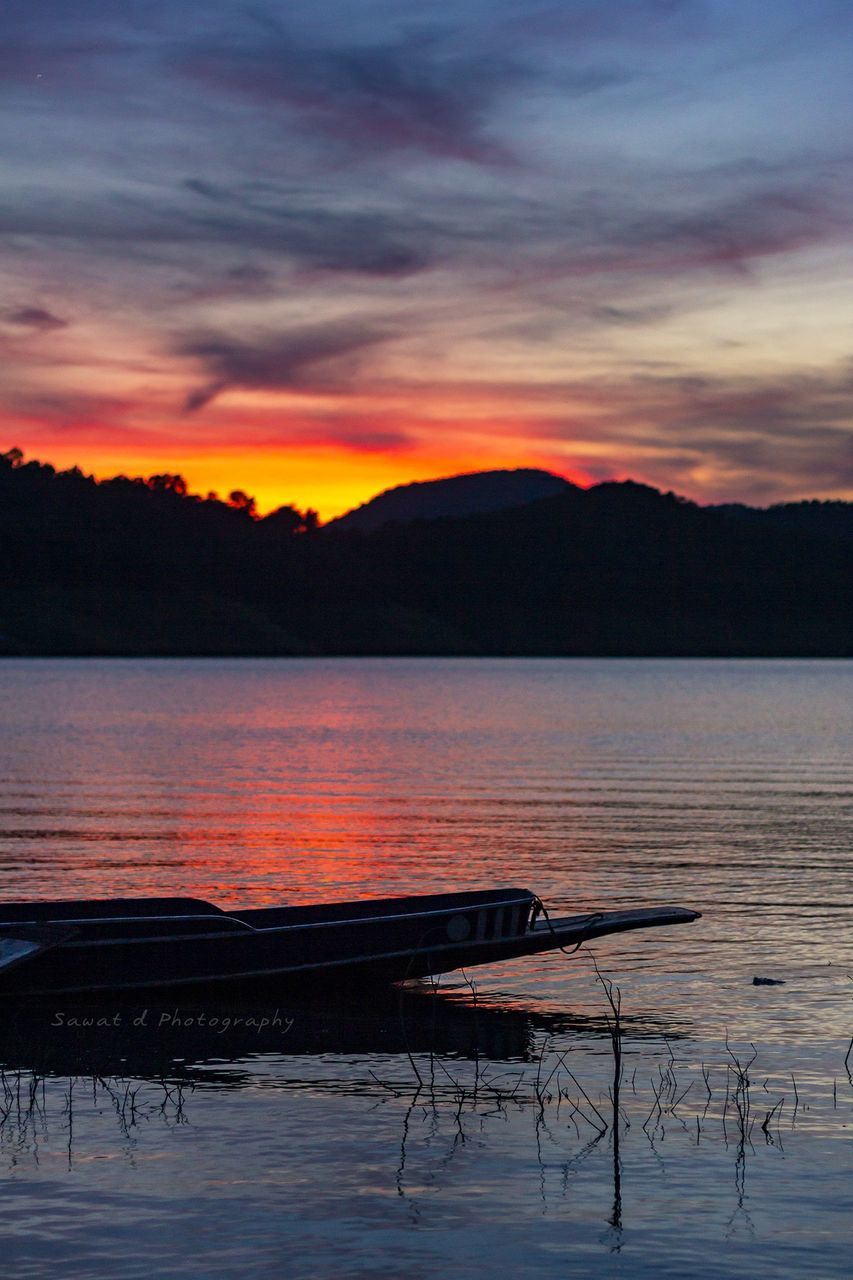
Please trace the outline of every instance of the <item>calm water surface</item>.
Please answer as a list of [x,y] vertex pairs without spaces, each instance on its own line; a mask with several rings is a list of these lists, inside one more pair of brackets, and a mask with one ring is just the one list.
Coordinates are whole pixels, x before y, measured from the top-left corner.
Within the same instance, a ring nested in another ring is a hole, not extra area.
[[[16,1275],[203,1276],[482,1276],[499,1269],[525,1276],[849,1276],[852,1086],[844,1062],[853,1029],[853,862],[850,855],[852,665],[843,662],[326,660],[214,661],[5,661],[0,666],[0,858],[4,898],[188,893],[230,905],[311,901],[510,884],[530,886],[556,911],[671,902],[702,909],[704,919],[689,927],[602,940],[570,959],[558,953],[473,971],[474,992],[455,974],[438,991],[332,1009],[245,1007],[100,1009],[111,1028],[68,1026],[75,1011],[61,1007],[6,1021],[0,1033],[0,1165],[6,1173],[5,1254]],[[624,1058],[618,1111],[605,994],[591,957],[622,992]],[[785,985],[753,986],[756,975]]]

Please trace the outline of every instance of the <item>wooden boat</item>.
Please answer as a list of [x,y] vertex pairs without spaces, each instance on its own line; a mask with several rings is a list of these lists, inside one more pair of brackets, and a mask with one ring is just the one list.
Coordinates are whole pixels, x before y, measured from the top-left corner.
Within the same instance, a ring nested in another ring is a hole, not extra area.
[[700,913],[677,906],[593,913],[550,919],[536,895],[523,888],[504,889],[302,906],[282,906],[229,911],[192,897],[0,903],[0,994],[31,995],[181,988],[272,980],[300,985],[324,979],[334,982],[399,982],[558,948],[572,948],[604,934],[694,921]]

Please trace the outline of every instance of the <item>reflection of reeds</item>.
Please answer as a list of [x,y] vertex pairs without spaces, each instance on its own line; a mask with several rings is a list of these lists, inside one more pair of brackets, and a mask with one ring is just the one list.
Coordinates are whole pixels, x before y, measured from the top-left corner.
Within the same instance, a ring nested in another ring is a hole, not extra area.
[[133,1143],[135,1129],[156,1116],[169,1126],[187,1123],[184,1108],[184,1083],[165,1081],[135,1081],[97,1076],[73,1076],[61,1081],[36,1072],[18,1071],[7,1073],[0,1068],[0,1148],[10,1149],[16,1160],[23,1151],[29,1150],[37,1164],[42,1145],[49,1141],[53,1125],[49,1116],[49,1085],[52,1093],[62,1084],[60,1119],[63,1128],[69,1168],[73,1164],[75,1117],[82,1105],[81,1098],[91,1097],[92,1109],[97,1110],[104,1099],[108,1099],[116,1118],[119,1133],[126,1142]]
[[[621,990],[593,964],[607,1004],[603,1019],[610,1043],[612,1069],[607,1091],[597,1091],[568,1064],[575,1047],[558,1047],[549,1033],[543,1036],[531,1070],[493,1072],[476,1053],[472,1054],[473,1075],[467,1079],[457,1060],[447,1060],[431,1052],[428,1077],[412,1054],[408,1053],[420,1106],[440,1109],[452,1101],[457,1119],[467,1106],[487,1101],[490,1108],[534,1106],[538,1122],[560,1120],[581,1138],[581,1124],[598,1138],[609,1135],[617,1147],[622,1129],[630,1128],[631,1118],[624,1102],[624,1026]],[[712,1124],[718,1126],[723,1142],[745,1152],[750,1147],[756,1122],[768,1142],[780,1141],[779,1123],[786,1101],[785,1093],[757,1111],[751,1074],[759,1052],[751,1042],[746,1053],[736,1048],[726,1035],[724,1046],[725,1062],[716,1066],[703,1061],[692,1068],[678,1062],[671,1041],[663,1038],[667,1056],[649,1079],[649,1096],[640,1128],[651,1141],[663,1136],[669,1121],[696,1134],[698,1142]],[[397,1097],[412,1097],[412,1087],[403,1080],[380,1079],[372,1070],[370,1076],[383,1090]],[[790,1123],[796,1125],[802,1106],[796,1076],[790,1072],[794,1103]],[[630,1095],[640,1101],[642,1093],[636,1065],[630,1077]],[[693,1115],[684,1108],[690,1096],[699,1101]],[[762,1082],[764,1091],[769,1093],[769,1077]],[[477,989],[466,979],[475,1001]]]
[[[430,1088],[422,1087],[423,1071],[414,1092],[409,1088],[400,1177],[405,1167],[405,1149],[412,1132],[412,1119],[419,1109],[430,1121],[431,1142],[435,1142],[441,1114],[452,1110],[454,1147],[466,1141],[465,1126],[491,1115],[532,1107],[542,1195],[545,1199],[545,1143],[554,1149],[564,1146],[559,1135],[569,1129],[576,1148],[565,1153],[560,1161],[564,1192],[571,1174],[608,1138],[612,1154],[612,1209],[607,1219],[618,1249],[622,1226],[622,1177],[621,1146],[638,1106],[642,1106],[639,1128],[656,1158],[668,1128],[674,1128],[698,1146],[705,1138],[733,1150],[736,1205],[729,1228],[738,1220],[752,1230],[745,1206],[747,1162],[754,1150],[753,1135],[757,1124],[766,1146],[782,1148],[780,1122],[786,1103],[785,1091],[774,1097],[770,1077],[753,1079],[758,1050],[752,1042],[742,1051],[726,1036],[720,1062],[680,1063],[671,1042],[664,1037],[665,1057],[648,1080],[648,1090],[638,1082],[638,1065],[630,1075],[628,1101],[625,1106],[624,1025],[621,990],[593,964],[607,1004],[603,1017],[609,1040],[612,1070],[606,1090],[593,1085],[570,1057],[577,1046],[562,1047],[546,1033],[527,1067],[506,1080],[509,1073],[491,1074],[474,1055],[474,1080],[466,1080],[458,1062],[446,1062],[431,1054]],[[794,1103],[790,1122],[793,1129],[809,1107],[802,1104],[796,1076],[790,1073]],[[383,1088],[405,1097],[406,1084],[378,1081]],[[767,1101],[757,1102],[756,1093],[762,1090]],[[833,1104],[837,1111],[837,1093],[834,1089]]]
[[[610,1038],[613,1063],[613,1075],[610,1093],[612,1112],[611,1128],[613,1165],[613,1202],[609,1223],[619,1239],[622,1228],[622,1170],[620,1154],[620,1121],[622,1117],[620,1097],[623,1070],[622,1053],[621,989],[600,972],[596,959],[592,957],[595,974],[603,989],[610,1012],[604,1014]],[[626,1126],[631,1127],[627,1114],[624,1118]]]

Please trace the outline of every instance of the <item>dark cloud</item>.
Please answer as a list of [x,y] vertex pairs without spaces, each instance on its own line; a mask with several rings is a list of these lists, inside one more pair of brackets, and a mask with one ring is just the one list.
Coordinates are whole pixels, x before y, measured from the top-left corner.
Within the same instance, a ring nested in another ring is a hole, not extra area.
[[43,308],[35,306],[23,306],[6,311],[3,316],[6,322],[10,324],[41,332],[48,332],[68,327],[68,322]]
[[585,319],[604,326],[625,327],[644,326],[657,323],[667,319],[673,314],[674,308],[671,304],[651,304],[628,307],[612,305],[593,306]]
[[203,280],[197,279],[197,273],[193,273],[192,282],[177,282],[174,287],[178,295],[191,301],[210,301],[226,299],[262,299],[274,296],[279,287],[275,273],[268,269],[252,263],[241,263],[222,270],[209,271]]
[[[750,185],[741,175],[728,193],[714,174],[696,173],[687,192],[681,177],[669,171],[636,175],[627,169],[603,189],[586,189],[536,200],[519,198],[479,205],[469,211],[482,228],[479,245],[466,240],[463,223],[457,224],[455,237],[445,236],[446,251],[474,258],[489,253],[497,261],[500,252],[517,279],[522,279],[527,259],[530,280],[609,278],[613,282],[593,318],[607,325],[654,322],[673,300],[660,295],[670,280],[702,271],[748,279],[754,262],[835,240],[849,233],[853,222],[848,202],[837,192],[818,182],[806,163],[801,172],[785,183],[768,174],[758,173]],[[638,306],[631,296],[652,284],[658,297],[652,305],[645,297]]]
[[[592,418],[585,434],[591,440],[609,437],[627,464],[638,449],[634,472],[642,470],[658,483],[695,490],[695,471],[702,470],[704,491],[719,500],[737,496],[742,500],[758,501],[843,490],[853,482],[853,435],[850,430],[853,365],[842,365],[817,373],[780,372],[777,376],[728,376],[709,374],[673,377],[642,376],[611,388],[611,409],[606,422]],[[680,445],[680,459],[672,452],[674,441]]]
[[849,428],[853,393],[853,366],[845,365],[817,373],[780,373],[776,378],[752,376],[726,377],[709,374],[691,377],[637,377],[632,384],[638,398],[656,406],[660,416],[677,424],[682,432],[692,436],[711,429],[721,430],[733,437],[747,438],[764,433],[778,442],[792,437],[811,442],[821,439],[830,441]]
[[[406,150],[489,165],[505,165],[513,160],[511,149],[489,130],[490,111],[510,92],[531,82],[535,74],[511,54],[457,49],[441,32],[416,30],[384,43],[338,45],[332,32],[330,48],[299,41],[279,24],[267,20],[262,37],[225,45],[202,44],[186,49],[180,61],[185,72],[202,81],[272,107],[284,107],[297,114],[311,130],[324,135],[352,154],[369,156]],[[578,87],[598,87],[584,79]]]
[[834,211],[823,194],[795,191],[784,187],[746,192],[723,201],[709,200],[700,211],[687,213],[666,209],[631,218],[620,218],[613,230],[617,248],[651,254],[674,266],[687,265],[705,266],[744,271],[752,259],[791,251],[819,241],[848,221],[846,211]]
[[216,238],[227,239],[239,228],[237,239],[290,255],[301,264],[319,271],[345,271],[374,276],[406,276],[424,268],[429,263],[429,252],[423,244],[416,248],[413,241],[419,219],[414,215],[405,227],[386,213],[342,211],[309,203],[270,183],[252,183],[239,190],[194,178],[186,180],[186,188],[205,202],[208,209],[191,211],[192,222],[205,228]]
[[[643,281],[707,270],[747,278],[753,262],[830,240],[850,227],[849,206],[820,185],[807,163],[786,186],[777,174],[759,169],[751,183],[742,171],[728,179],[736,189],[726,196],[718,174],[696,174],[685,204],[682,178],[669,173],[646,174],[642,183],[629,171],[607,189],[547,194],[535,199],[517,191],[425,200],[398,208],[356,212],[314,202],[269,181],[234,187],[191,178],[185,186],[199,203],[175,216],[176,233],[227,244],[250,240],[259,249],[283,253],[308,270],[393,278],[409,276],[434,266],[490,270],[511,277],[517,290],[546,274],[550,279],[610,275],[619,280],[623,296],[629,296]],[[598,318],[606,324],[655,323],[671,302],[602,308]]]
[[433,258],[428,233],[417,244],[417,233],[421,220],[416,212],[407,218],[395,217],[383,211],[353,211],[331,208],[269,185],[251,184],[241,191],[192,179],[184,183],[183,192],[165,189],[156,197],[120,194],[113,191],[68,195],[62,192],[47,200],[43,191],[25,189],[11,194],[0,214],[0,233],[48,238],[88,245],[94,254],[119,247],[126,256],[129,250],[188,245],[196,249],[221,246],[241,251],[249,248],[291,260],[296,266],[320,273],[346,273],[383,278],[405,277],[427,268]]
[[657,181],[657,204],[644,191],[633,191],[627,173],[624,184],[606,192],[578,192],[576,196],[533,200],[514,194],[431,201],[393,211],[381,208],[354,211],[267,183],[254,182],[236,188],[192,178],[184,182],[185,199],[173,191],[158,200],[112,194],[49,200],[25,190],[0,212],[0,232],[74,240],[94,246],[219,246],[278,255],[309,271],[393,278],[410,276],[435,265],[470,266],[508,272],[518,287],[544,273],[550,278],[626,273],[623,287],[630,290],[630,277],[710,270],[746,275],[752,261],[828,241],[850,225],[850,212],[825,191],[798,192],[784,187],[765,187],[719,199],[703,189],[708,185],[697,175],[692,201],[698,211],[685,212],[679,208],[679,193],[663,174]]
[[383,341],[388,334],[363,324],[336,323],[323,326],[314,326],[266,337],[253,342],[206,335],[185,338],[176,346],[177,353],[197,360],[208,374],[208,381],[187,396],[184,408],[191,412],[203,407],[228,388],[235,387],[275,390],[338,390],[346,378],[354,375],[352,358]]

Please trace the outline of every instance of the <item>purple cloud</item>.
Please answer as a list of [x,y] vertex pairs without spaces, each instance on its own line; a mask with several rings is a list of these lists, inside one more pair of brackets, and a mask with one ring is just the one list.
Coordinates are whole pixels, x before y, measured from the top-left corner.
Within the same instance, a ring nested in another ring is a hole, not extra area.
[[208,374],[208,381],[187,395],[184,407],[189,413],[201,409],[228,388],[235,387],[276,390],[338,389],[345,376],[352,377],[355,369],[345,360],[379,344],[388,336],[386,332],[369,328],[363,323],[337,323],[324,326],[314,326],[260,339],[255,342],[204,335],[192,336],[181,341],[176,348],[178,354],[195,358]]
[[35,306],[22,306],[4,312],[4,318],[7,323],[44,333],[66,328],[69,322],[43,308]]

